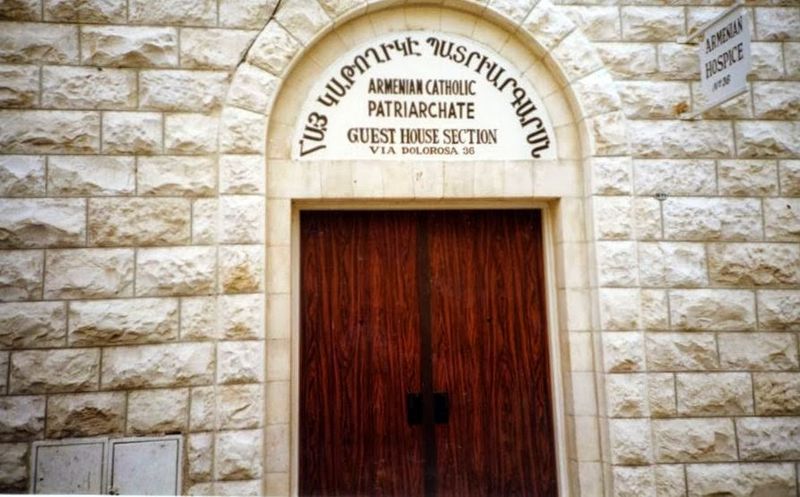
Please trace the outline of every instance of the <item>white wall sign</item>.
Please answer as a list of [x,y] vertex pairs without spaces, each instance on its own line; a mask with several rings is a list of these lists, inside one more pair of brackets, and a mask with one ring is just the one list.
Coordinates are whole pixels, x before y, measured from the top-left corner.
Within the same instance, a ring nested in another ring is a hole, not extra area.
[[408,158],[418,160],[515,160],[555,158],[554,131],[540,98],[518,69],[494,52],[471,40],[448,34],[421,32],[404,32],[381,37],[348,52],[322,74],[306,99],[295,130],[292,158],[303,160],[395,160]]
[[699,48],[700,54],[701,90],[707,102],[707,108],[717,105],[746,90],[746,78],[751,65],[750,46],[750,32],[745,9],[741,8],[729,13],[707,27],[703,35],[703,41]]

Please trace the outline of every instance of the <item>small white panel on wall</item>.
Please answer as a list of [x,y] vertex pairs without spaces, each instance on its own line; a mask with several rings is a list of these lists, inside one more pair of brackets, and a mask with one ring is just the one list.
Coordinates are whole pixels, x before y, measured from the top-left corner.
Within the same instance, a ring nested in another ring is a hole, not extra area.
[[81,439],[38,442],[34,442],[32,454],[31,492],[37,494],[99,494],[104,493],[104,464],[106,460],[107,439],[103,438],[95,439]]
[[118,495],[179,495],[181,488],[181,436],[167,436],[154,438],[132,438],[111,440],[109,451],[109,492]]

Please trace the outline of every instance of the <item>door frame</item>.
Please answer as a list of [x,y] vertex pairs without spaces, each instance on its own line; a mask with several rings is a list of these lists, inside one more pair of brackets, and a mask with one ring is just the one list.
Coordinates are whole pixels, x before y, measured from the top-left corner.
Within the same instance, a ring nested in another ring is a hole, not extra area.
[[552,399],[552,413],[556,459],[556,470],[559,493],[561,497],[570,495],[570,482],[568,470],[567,418],[564,388],[560,326],[558,313],[554,217],[552,205],[546,201],[527,199],[515,199],[481,200],[472,199],[468,200],[404,200],[400,201],[382,200],[291,200],[290,292],[291,312],[291,328],[290,332],[291,352],[290,380],[291,400],[289,430],[289,451],[290,495],[298,495],[299,481],[299,428],[300,394],[299,389],[300,331],[300,211],[323,210],[447,210],[452,209],[475,210],[481,209],[492,210],[528,209],[541,211],[542,219],[547,330],[550,367],[550,384]]

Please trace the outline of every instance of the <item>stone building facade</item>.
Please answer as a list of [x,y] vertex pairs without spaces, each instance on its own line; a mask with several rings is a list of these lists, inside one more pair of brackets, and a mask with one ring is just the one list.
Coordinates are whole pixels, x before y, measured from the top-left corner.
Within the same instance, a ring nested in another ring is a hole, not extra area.
[[[184,494],[290,495],[297,487],[296,227],[300,208],[343,205],[352,208],[399,205],[416,208],[534,206],[545,210],[549,243],[551,354],[561,495],[683,497],[720,495],[797,497],[800,493],[800,7],[796,0],[748,0],[753,62],[748,92],[692,121],[681,117],[702,108],[696,46],[677,42],[730,5],[730,0],[279,0],[0,0],[0,353],[0,489],[24,493],[30,486],[32,444],[37,440],[182,434]],[[555,130],[557,159],[527,161],[388,161],[293,161],[291,136],[314,78],[354,46],[387,33],[421,30],[457,34],[489,48],[511,62],[539,93]]]

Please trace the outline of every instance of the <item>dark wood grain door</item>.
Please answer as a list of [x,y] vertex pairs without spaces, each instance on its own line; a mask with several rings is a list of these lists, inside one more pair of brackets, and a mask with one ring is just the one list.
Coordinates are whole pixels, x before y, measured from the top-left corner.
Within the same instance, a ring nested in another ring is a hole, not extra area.
[[[301,217],[300,495],[439,496],[557,496],[544,292],[541,219],[539,211],[447,211],[395,212],[304,212]],[[416,392],[424,404],[417,423],[409,425],[407,395]],[[449,400],[448,419],[444,422],[433,401],[435,394]]]

